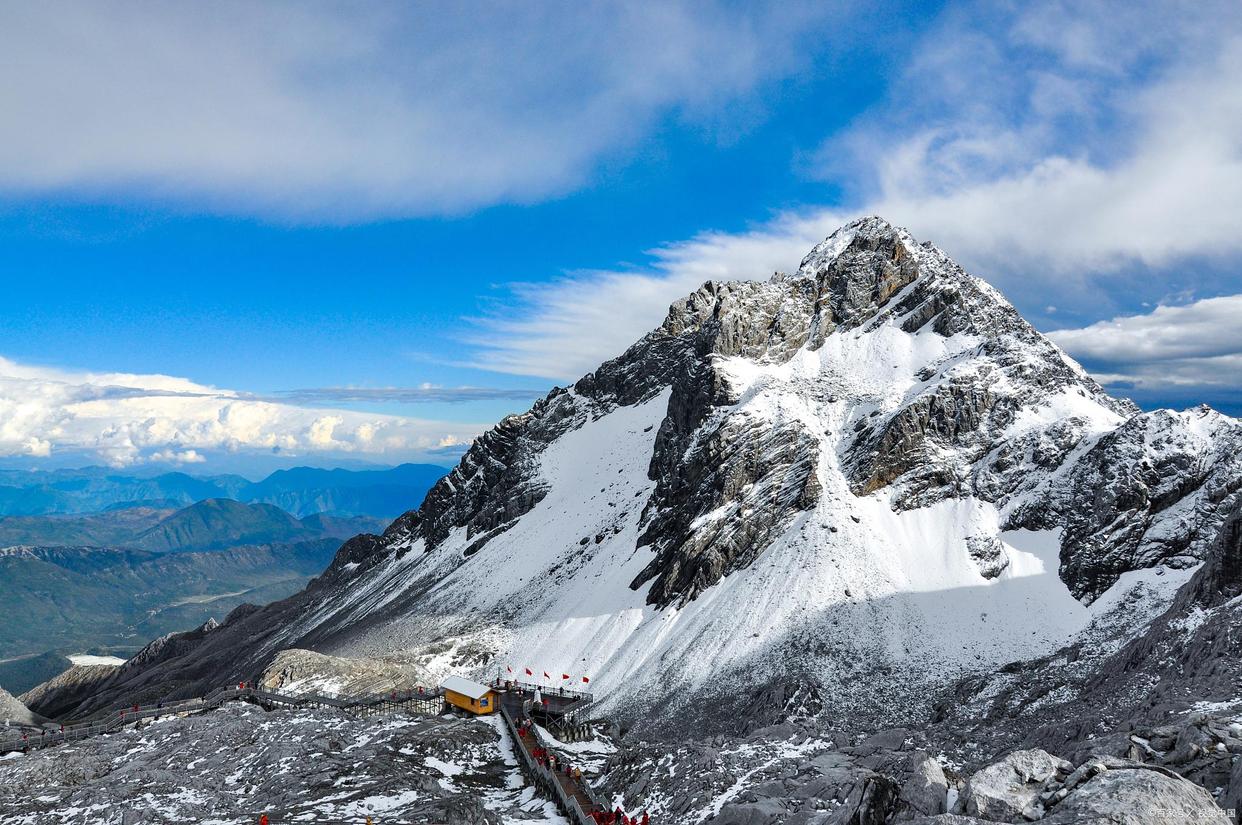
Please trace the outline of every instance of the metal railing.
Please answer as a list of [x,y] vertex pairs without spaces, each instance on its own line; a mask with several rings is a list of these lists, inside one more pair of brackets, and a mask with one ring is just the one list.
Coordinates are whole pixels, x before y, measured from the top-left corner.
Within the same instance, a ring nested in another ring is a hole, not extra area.
[[561,687],[552,687],[535,683],[530,683],[517,680],[506,680],[498,678],[492,681],[491,686],[500,689],[504,689],[506,685],[521,692],[532,693],[538,689],[544,697],[562,697],[577,701],[593,702],[593,694],[588,691],[582,691]]

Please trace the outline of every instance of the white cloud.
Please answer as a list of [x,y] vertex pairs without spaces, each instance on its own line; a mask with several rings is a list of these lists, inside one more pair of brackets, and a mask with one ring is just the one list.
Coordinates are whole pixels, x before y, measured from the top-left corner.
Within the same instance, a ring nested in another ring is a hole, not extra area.
[[542,376],[560,380],[573,380],[618,354],[661,321],[671,301],[698,288],[705,281],[770,277],[774,271],[795,268],[803,254],[822,238],[837,216],[818,215],[810,218],[790,217],[779,219],[755,232],[742,234],[705,233],[688,241],[650,251],[655,263],[645,272],[583,272],[549,284],[525,284],[516,286],[522,309],[475,320],[482,330],[468,339],[477,352],[471,366],[507,373]]
[[812,245],[850,218],[877,213],[938,246],[1015,298],[1033,306],[1108,306],[1107,290],[1141,267],[1168,267],[1191,258],[1227,259],[1242,252],[1242,18],[1235,3],[1204,3],[1170,9],[1161,4],[1056,5],[999,14],[982,7],[952,14],[920,43],[885,103],[824,145],[818,157],[825,177],[847,186],[847,207],[805,208],[739,235],[708,233],[655,250],[650,268],[636,272],[587,272],[547,286],[520,286],[521,310],[483,319],[479,363],[497,370],[570,379],[592,368],[659,323],[668,304],[709,278],[767,278],[773,269],[791,269]]
[[240,214],[336,220],[449,212],[499,202],[522,202],[569,190],[583,182],[603,157],[626,150],[666,114],[708,118],[724,103],[754,93],[763,82],[797,70],[810,21],[829,16],[822,5],[789,2],[755,10],[724,3],[423,5],[399,3],[336,4],[308,2],[95,4],[86,1],[0,5],[0,54],[4,54],[5,82],[0,85],[0,191],[114,198],[131,192]]
[[1001,283],[1027,281],[1033,273],[1047,284],[1117,272],[1137,263],[1162,267],[1190,255],[1228,255],[1242,250],[1242,85],[1242,9],[1235,3],[1206,2],[1173,8],[1160,3],[1045,5],[992,21],[993,29],[961,37],[957,27],[970,25],[955,15],[933,33],[891,92],[891,101],[821,150],[829,169],[852,183],[864,211],[877,212],[947,249]]
[[260,400],[170,376],[77,372],[24,365],[0,357],[0,456],[47,456],[56,452],[89,453],[117,467],[142,462],[203,463],[209,451],[264,453],[400,460],[434,453],[446,445],[467,442],[482,428],[476,425],[340,410],[312,409]]
[[194,450],[184,450],[180,451],[169,449],[165,450],[161,450],[151,453],[148,459],[153,462],[181,464],[203,463],[207,461],[206,457]]
[[1238,334],[1238,319],[1242,317],[1242,294],[1201,300],[1184,306],[1159,306],[1148,314],[1118,317],[1078,329],[1056,331],[1049,334],[1053,340],[1076,358],[1097,367],[1096,376],[1106,383],[1130,385],[1150,390],[1190,387],[1220,387],[1232,389],[1242,386],[1242,338]]

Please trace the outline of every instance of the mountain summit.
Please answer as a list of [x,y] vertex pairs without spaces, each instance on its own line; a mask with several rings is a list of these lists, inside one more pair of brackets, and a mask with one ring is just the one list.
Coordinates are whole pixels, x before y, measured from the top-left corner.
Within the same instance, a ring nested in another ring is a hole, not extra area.
[[1077,639],[1120,645],[1165,607],[1206,554],[1242,477],[1240,423],[1209,410],[1145,413],[1110,396],[997,293],[933,246],[871,216],[841,227],[809,253],[797,271],[766,281],[710,282],[672,305],[663,323],[620,356],[485,433],[420,505],[378,535],[347,541],[326,574],[293,599],[235,617],[200,640],[167,646],[177,659],[153,657],[122,686],[156,685],[162,667],[191,689],[222,679],[250,678],[283,648],[304,647],[344,656],[406,655],[433,666],[451,659],[489,676],[506,663],[591,676],[607,712],[650,720],[703,696],[738,705],[761,688],[795,685],[807,711],[830,706],[836,716],[897,723],[926,711],[934,693],[961,675],[1047,654]]

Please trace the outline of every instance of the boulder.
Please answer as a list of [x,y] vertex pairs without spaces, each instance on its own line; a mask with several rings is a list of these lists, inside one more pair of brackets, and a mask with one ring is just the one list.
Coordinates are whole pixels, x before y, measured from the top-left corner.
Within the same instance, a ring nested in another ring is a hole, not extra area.
[[898,799],[898,789],[896,783],[888,777],[878,774],[871,774],[855,784],[843,804],[826,822],[832,825],[884,825],[891,821]]
[[1000,761],[982,769],[973,775],[966,784],[959,799],[957,812],[1001,822],[1024,822],[1023,812],[1037,803],[1039,794],[1048,780],[1053,779],[1060,773],[1067,773],[1073,768],[1069,763],[1042,750],[1034,749],[1013,752]]
[[894,821],[902,821],[920,816],[938,815],[945,812],[948,788],[948,780],[941,766],[924,751],[916,751],[909,756],[905,763],[898,796],[898,812]]
[[1156,769],[1134,763],[1130,766],[1108,768],[1079,785],[1052,809],[1051,813],[1040,821],[1049,825],[1077,825],[1081,823],[1125,823],[1129,825],[1169,825],[1173,823],[1194,823],[1198,825],[1231,825],[1232,820],[1214,801],[1207,791],[1167,770]]

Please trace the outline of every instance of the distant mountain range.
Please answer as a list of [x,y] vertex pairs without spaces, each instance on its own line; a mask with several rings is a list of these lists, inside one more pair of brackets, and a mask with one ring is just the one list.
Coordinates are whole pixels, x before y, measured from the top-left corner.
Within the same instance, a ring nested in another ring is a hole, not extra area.
[[286,543],[325,538],[342,539],[383,528],[387,520],[368,516],[337,517],[320,513],[298,519],[276,506],[264,503],[248,504],[228,499],[207,499],[179,509],[162,506],[141,506],[80,515],[37,515],[0,517],[0,548],[21,545],[48,547],[78,546],[139,549],[156,552],[183,552],[219,550],[247,544]]
[[[241,545],[226,550],[165,553],[136,549],[73,547],[19,547],[0,549],[0,600],[9,619],[0,624],[0,657],[15,658],[46,651],[71,654],[99,647],[129,652],[166,633],[194,627],[213,617],[223,620],[232,609],[243,603],[262,604],[288,596],[324,569],[341,543],[338,537],[323,537],[295,542]],[[16,680],[38,668],[40,661],[23,662],[1,685],[14,691],[23,689]]]
[[31,471],[0,469],[0,603],[5,604],[6,621],[0,623],[0,686],[19,693],[69,667],[66,656],[99,647],[126,655],[165,633],[195,627],[212,617],[222,619],[240,603],[263,604],[290,596],[325,568],[344,539],[382,530],[390,520],[418,502],[446,470],[440,466],[408,464],[389,469],[361,471],[304,467],[278,471],[255,483],[236,475],[201,477],[175,472],[144,477],[96,467],[73,470]]
[[94,467],[70,470],[0,470],[0,516],[100,513],[111,508],[142,506],[157,509],[175,508],[210,499],[232,499],[243,502],[272,504],[298,517],[319,513],[340,516],[367,516],[392,519],[420,500],[447,471],[443,466],[420,464],[405,464],[390,469],[361,471],[302,467],[278,471],[255,483],[237,475],[196,476],[176,471],[148,477],[120,474],[110,468]]
[[170,631],[196,627],[212,616],[221,619],[241,603],[263,604],[293,594],[326,567],[344,538],[382,529],[388,520],[367,516],[338,517],[319,513],[299,519],[274,505],[212,498],[179,509],[166,507],[166,502],[79,515],[31,515],[0,517],[0,599],[8,619],[0,624],[0,686],[19,693],[66,668],[66,655],[100,647],[127,653]]

